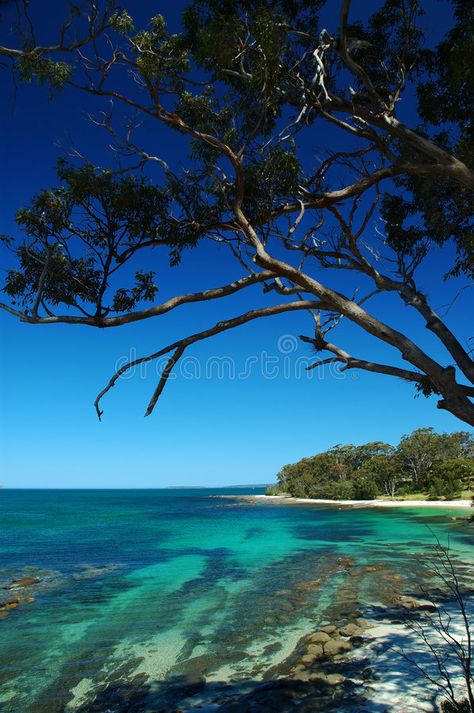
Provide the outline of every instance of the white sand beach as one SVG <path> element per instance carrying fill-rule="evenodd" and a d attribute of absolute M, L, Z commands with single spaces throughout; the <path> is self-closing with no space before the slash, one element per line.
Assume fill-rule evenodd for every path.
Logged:
<path fill-rule="evenodd" d="M 272 495 L 257 495 L 231 496 L 228 497 L 240 497 L 251 500 L 257 500 L 260 502 L 279 502 L 283 504 L 303 503 L 304 504 L 349 506 L 358 507 L 426 507 L 431 508 L 436 507 L 469 509 L 471 506 L 471 501 L 467 499 L 447 500 L 384 500 L 380 499 L 372 500 L 343 500 L 321 499 L 297 498 L 281 495 L 273 496 Z"/>

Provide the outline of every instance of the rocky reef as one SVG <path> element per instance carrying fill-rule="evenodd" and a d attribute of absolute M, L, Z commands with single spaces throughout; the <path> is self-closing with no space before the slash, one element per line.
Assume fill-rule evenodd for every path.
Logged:
<path fill-rule="evenodd" d="M 116 563 L 109 563 L 101 566 L 87 564 L 77 567 L 77 571 L 67 574 L 58 571 L 42 569 L 32 566 L 25 567 L 12 576 L 4 572 L 0 576 L 0 619 L 6 618 L 11 611 L 16 610 L 26 604 L 31 604 L 36 601 L 37 596 L 66 587 L 71 580 L 87 580 L 102 577 L 112 573 L 122 566 Z"/>

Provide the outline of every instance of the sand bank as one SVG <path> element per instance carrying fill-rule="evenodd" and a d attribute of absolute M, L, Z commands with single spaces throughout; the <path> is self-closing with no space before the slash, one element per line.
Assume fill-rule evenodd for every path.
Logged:
<path fill-rule="evenodd" d="M 380 499 L 370 500 L 343 500 L 321 499 L 295 498 L 286 496 L 252 495 L 235 495 L 230 496 L 218 496 L 223 497 L 240 498 L 252 501 L 287 504 L 299 504 L 330 505 L 360 507 L 427 507 L 460 508 L 469 509 L 471 506 L 471 501 L 466 499 L 448 500 L 384 500 Z"/>

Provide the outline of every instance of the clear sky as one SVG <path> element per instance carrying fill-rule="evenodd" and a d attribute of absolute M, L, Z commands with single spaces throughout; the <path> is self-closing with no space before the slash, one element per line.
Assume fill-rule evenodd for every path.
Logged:
<path fill-rule="evenodd" d="M 91 404 L 117 365 L 254 306 L 248 293 L 241 293 L 228 300 L 183 308 L 160 318 L 120 328 L 101 331 L 86 327 L 24 325 L 0 311 L 0 483 L 7 487 L 162 487 L 170 485 L 216 485 L 271 482 L 282 465 L 339 443 L 381 440 L 393 443 L 412 429 L 429 425 L 449 431 L 466 427 L 448 413 L 437 410 L 434 399 L 414 398 L 414 387 L 391 378 L 353 371 L 345 375 L 315 372 L 309 378 L 302 367 L 312 357 L 306 347 L 295 340 L 294 335 L 312 333 L 308 316 L 288 315 L 253 323 L 195 346 L 170 383 L 152 417 L 142 417 L 158 376 L 154 366 L 120 382 L 104 402 L 105 414 L 100 424 Z M 0 145 L 2 172 L 0 233 L 18 235 L 13 216 L 40 189 L 55 185 L 55 160 L 69 151 L 72 139 L 79 150 L 99 164 L 108 165 L 105 136 L 84 117 L 98 106 L 81 95 L 66 91 L 51 102 L 45 89 L 34 85 L 14 87 L 7 72 L 0 73 L 2 95 Z M 221 285 L 240 275 L 215 245 L 186 253 L 181 266 L 170 270 L 157 253 L 150 254 L 148 269 L 156 269 L 160 301 L 177 291 L 188 291 Z M 374 302 L 372 309 L 387 322 L 408 328 L 435 357 L 443 358 L 443 352 L 407 308 L 402 310 L 395 297 Z M 338 341 L 359 356 L 380 360 L 388 357 L 388 351 L 349 324 L 341 325 Z M 436 309 L 448 303 L 456 292 L 456 282 L 430 288 L 433 276 L 442 273 L 446 254 L 436 252 L 420 277 Z M 140 1 L 134 4 L 134 14 L 144 17 L 162 11 L 176 28 L 183 3 Z M 146 135 L 150 147 L 180 161 L 184 152 L 175 133 L 164 136 L 153 127 Z M 461 296 L 456 310 L 449 311 L 448 322 L 462 338 L 471 335 L 468 296 Z M 67 3 L 48 0 L 41 5 L 52 13 L 61 12 Z M 439 9 L 425 21 L 433 33 L 443 15 Z M 5 252 L 0 262 L 2 275 L 12 261 Z M 258 288 L 253 293 L 263 303 Z"/>

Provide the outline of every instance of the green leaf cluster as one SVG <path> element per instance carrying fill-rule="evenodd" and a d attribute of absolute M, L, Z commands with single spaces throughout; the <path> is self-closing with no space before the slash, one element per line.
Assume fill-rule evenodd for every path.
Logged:
<path fill-rule="evenodd" d="M 48 84 L 52 90 L 61 90 L 72 74 L 72 66 L 68 63 L 64 61 L 55 61 L 36 51 L 31 51 L 24 54 L 16 60 L 15 68 L 22 81 L 29 82 L 36 81 L 41 84 Z"/>
<path fill-rule="evenodd" d="M 86 164 L 78 167 L 61 160 L 58 166 L 59 187 L 42 191 L 35 196 L 29 206 L 17 211 L 16 220 L 25 235 L 25 242 L 15 249 L 19 267 L 7 273 L 4 292 L 12 298 L 14 304 L 20 304 L 28 310 L 32 305 L 42 280 L 42 306 L 63 304 L 84 309 L 84 303 L 95 304 L 95 315 L 103 315 L 112 312 L 127 312 L 143 301 L 153 301 L 158 288 L 154 282 L 156 270 L 137 270 L 131 286 L 120 286 L 112 293 L 112 276 L 119 270 L 128 274 L 123 268 L 144 245 L 155 242 L 169 248 L 171 262 L 176 264 L 183 249 L 195 244 L 200 234 L 199 227 L 187 220 L 181 221 L 173 217 L 174 196 L 171 186 L 157 187 L 145 179 L 130 175 L 121 175 Z"/>

